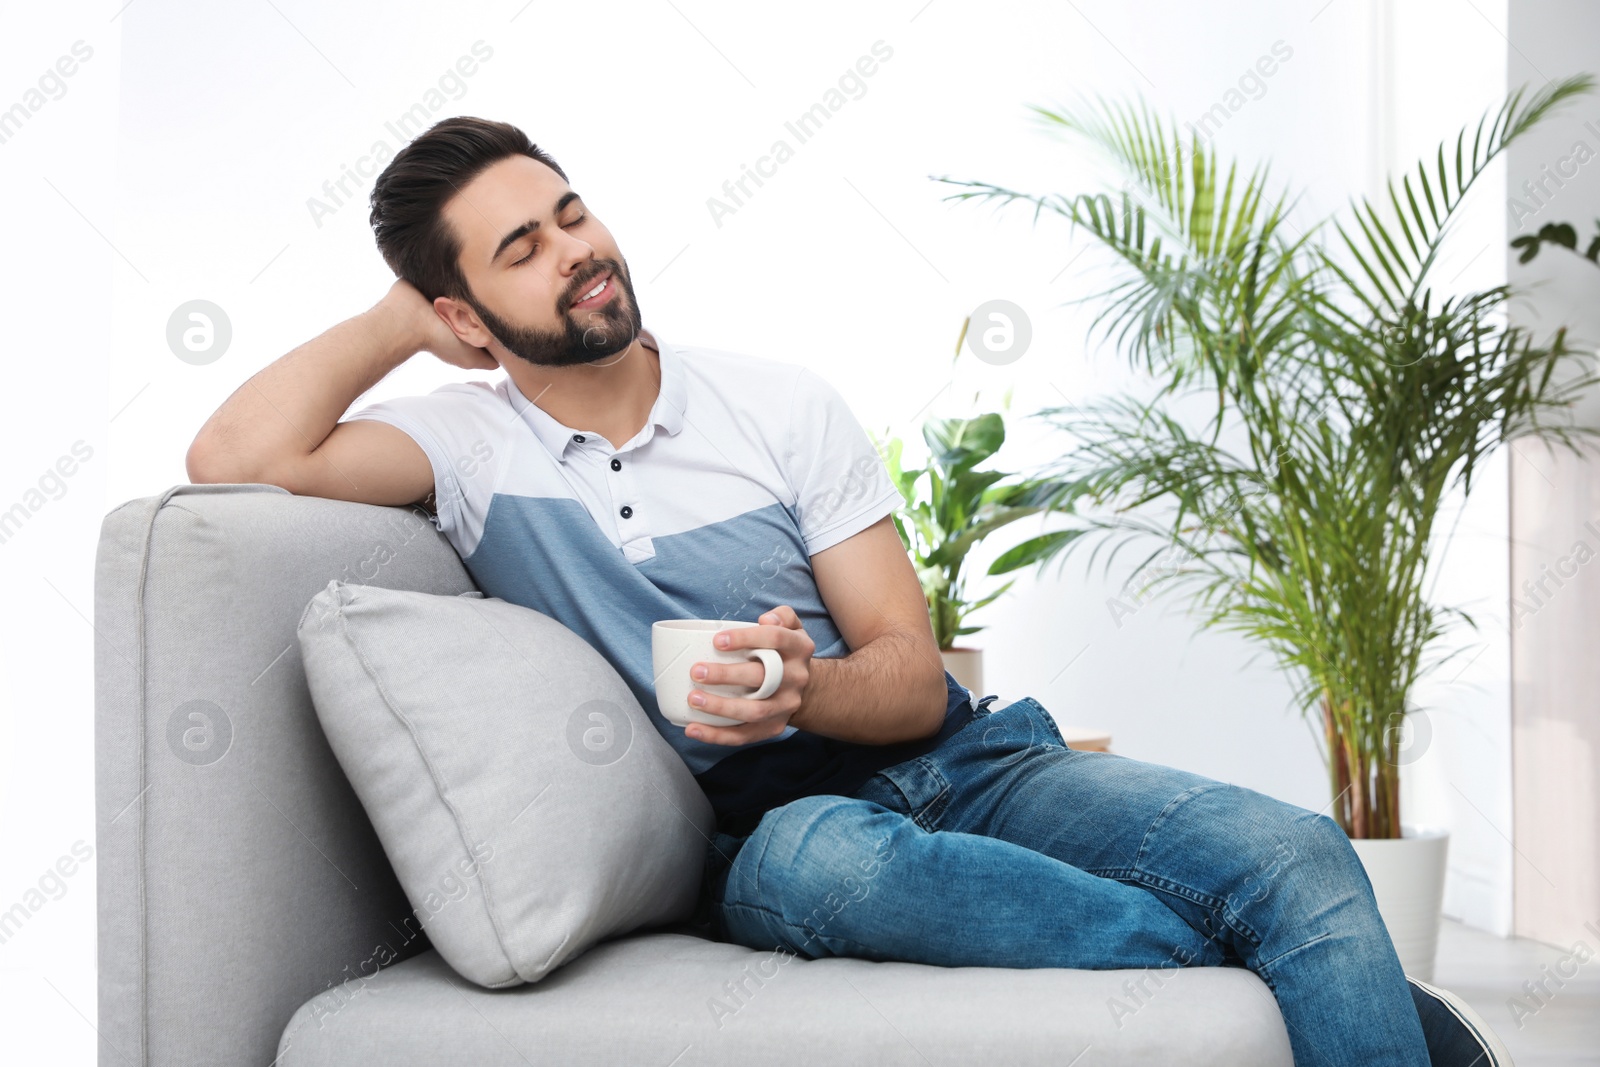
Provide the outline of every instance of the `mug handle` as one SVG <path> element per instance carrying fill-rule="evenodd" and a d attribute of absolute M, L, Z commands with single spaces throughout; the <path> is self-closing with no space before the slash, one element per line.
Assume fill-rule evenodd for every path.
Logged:
<path fill-rule="evenodd" d="M 783 665 L 781 655 L 777 650 L 769 648 L 755 648 L 746 650 L 763 663 L 765 673 L 763 681 L 759 688 L 745 699 L 763 699 L 771 696 L 781 684 L 783 676 Z"/>

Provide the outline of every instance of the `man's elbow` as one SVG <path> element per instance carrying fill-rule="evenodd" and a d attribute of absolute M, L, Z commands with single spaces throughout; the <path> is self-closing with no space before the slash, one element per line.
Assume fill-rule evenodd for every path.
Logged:
<path fill-rule="evenodd" d="M 949 699 L 945 670 L 942 663 L 942 657 L 935 660 L 936 668 L 927 674 L 927 687 L 926 706 L 928 710 L 927 726 L 917 736 L 924 738 L 934 736 L 943 727 Z"/>
<path fill-rule="evenodd" d="M 201 484 L 221 482 L 227 480 L 220 473 L 214 462 L 211 454 L 202 450 L 198 438 L 187 452 L 185 458 L 185 472 L 192 484 Z"/>
<path fill-rule="evenodd" d="M 191 482 L 195 484 L 222 483 L 240 481 L 238 464 L 227 462 L 228 456 L 203 432 L 196 436 L 185 455 L 185 471 Z"/>
<path fill-rule="evenodd" d="M 258 463 L 247 462 L 236 453 L 230 451 L 202 434 L 195 438 L 185 456 L 185 471 L 192 484 L 271 484 L 289 488 L 276 476 Z"/>

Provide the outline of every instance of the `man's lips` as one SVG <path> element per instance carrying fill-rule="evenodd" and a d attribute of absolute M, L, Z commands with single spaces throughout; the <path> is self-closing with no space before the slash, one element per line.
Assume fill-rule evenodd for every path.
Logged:
<path fill-rule="evenodd" d="M 605 281 L 605 286 L 597 294 L 590 298 L 578 301 L 570 305 L 570 309 L 581 309 L 599 306 L 609 300 L 615 287 L 614 277 L 609 271 L 585 283 L 582 291 L 586 293 L 592 290 L 598 282 Z"/>

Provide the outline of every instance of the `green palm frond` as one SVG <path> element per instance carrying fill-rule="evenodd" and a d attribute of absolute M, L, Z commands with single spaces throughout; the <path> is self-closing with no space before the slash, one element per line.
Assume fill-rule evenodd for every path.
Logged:
<path fill-rule="evenodd" d="M 1193 376 L 1214 384 L 1256 373 L 1257 352 L 1280 346 L 1294 327 L 1295 296 L 1309 281 L 1298 259 L 1314 231 L 1298 233 L 1286 217 L 1292 208 L 1285 191 L 1269 200 L 1269 171 L 1264 165 L 1243 176 L 1233 162 L 1219 180 L 1217 156 L 1194 134 L 1186 145 L 1175 124 L 1167 125 L 1141 102 L 1139 108 L 1102 102 L 1100 114 L 1073 115 L 1039 107 L 1033 109 L 1045 122 L 1084 137 L 1108 156 L 1126 178 L 1117 194 L 1036 195 L 982 182 L 938 179 L 966 189 L 945 199 L 1028 203 L 1068 219 L 1074 232 L 1081 227 L 1132 271 L 1130 276 L 1102 292 L 1080 298 L 1103 305 L 1093 323 L 1136 364 L 1165 377 L 1167 388 L 1183 388 Z"/>
<path fill-rule="evenodd" d="M 1495 110 L 1484 114 L 1472 132 L 1471 148 L 1467 149 L 1467 128 L 1460 131 L 1451 152 L 1446 141 L 1440 143 L 1434 159 L 1418 161 L 1415 175 L 1403 174 L 1398 188 L 1392 179 L 1386 183 L 1388 204 L 1382 213 L 1365 197 L 1351 201 L 1353 220 L 1359 234 L 1338 223 L 1344 251 L 1355 261 L 1353 269 L 1328 255 L 1324 260 L 1371 315 L 1384 319 L 1399 315 L 1419 301 L 1450 224 L 1467 194 L 1500 153 L 1565 102 L 1594 88 L 1594 77 L 1583 74 L 1545 85 L 1525 100 L 1526 88 L 1516 90 Z"/>
<path fill-rule="evenodd" d="M 1037 476 L 1072 487 L 1076 529 L 1034 538 L 994 562 L 991 573 L 1062 561 L 1088 547 L 1090 568 L 1136 543 L 1155 546 L 1133 568 L 1123 593 L 1138 604 L 1158 592 L 1185 590 L 1201 625 L 1236 631 L 1272 655 L 1294 680 L 1299 706 L 1324 726 L 1336 819 L 1357 836 L 1396 836 L 1400 828 L 1395 731 L 1418 679 L 1442 660 L 1427 658 L 1448 625 L 1471 617 L 1431 601 L 1425 584 L 1439 539 L 1435 524 L 1452 490 L 1469 491 L 1486 457 L 1510 440 L 1530 434 L 1574 450 L 1600 431 L 1571 423 L 1572 404 L 1600 381 L 1559 329 L 1546 341 L 1507 321 L 1508 285 L 1457 294 L 1437 291 L 1430 278 L 1464 199 L 1496 157 L 1566 101 L 1593 88 L 1593 78 L 1580 74 L 1531 93 L 1519 89 L 1389 188 L 1384 209 L 1356 199 L 1325 241 L 1321 224 L 1295 230 L 1287 193 L 1271 193 L 1265 166 L 1245 174 L 1144 107 L 1104 103 L 1073 115 L 1035 108 L 1046 123 L 1103 149 L 1128 180 L 1117 193 L 1037 196 L 972 181 L 951 198 L 1028 202 L 1066 218 L 1110 254 L 1116 271 L 1094 318 L 1130 362 L 1156 376 L 1153 398 L 1114 397 L 1036 412 L 1070 438 L 1072 448 Z M 1197 423 L 1185 400 L 1207 397 L 1211 415 Z M 1574 249 L 1565 232 L 1552 232 L 1554 242 Z"/>

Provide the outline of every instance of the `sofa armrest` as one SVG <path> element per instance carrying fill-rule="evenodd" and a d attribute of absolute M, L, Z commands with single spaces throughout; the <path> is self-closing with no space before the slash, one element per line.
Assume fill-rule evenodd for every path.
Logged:
<path fill-rule="evenodd" d="M 303 675 L 295 628 L 305 604 L 332 578 L 451 595 L 475 588 L 456 553 L 421 511 L 295 496 L 268 484 L 183 485 L 121 505 L 103 519 L 95 576 L 95 733 L 100 1064 L 130 1067 L 260 1067 L 273 1061 L 283 1027 L 302 1003 L 326 991 L 330 1009 L 355 992 L 378 966 L 414 955 L 428 945 L 371 827 L 321 731 Z"/>

